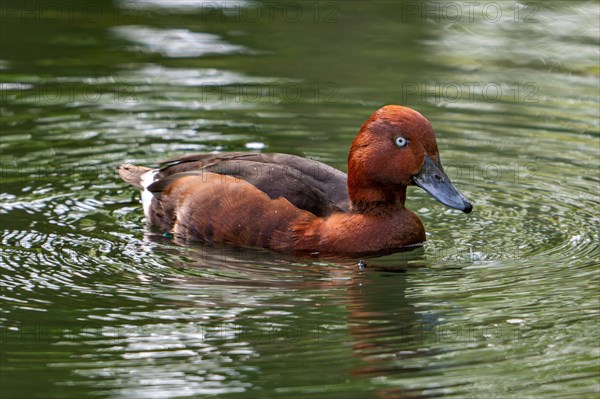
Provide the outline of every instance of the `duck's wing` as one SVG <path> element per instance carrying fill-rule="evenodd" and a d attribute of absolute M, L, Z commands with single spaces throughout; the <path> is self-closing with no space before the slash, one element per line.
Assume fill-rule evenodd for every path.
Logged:
<path fill-rule="evenodd" d="M 273 153 L 260 154 L 256 153 L 234 152 L 215 154 L 195 154 L 182 156 L 161 161 L 164 165 L 155 177 L 155 183 L 148 188 L 158 194 L 163 188 L 168 186 L 167 182 L 172 182 L 181 176 L 206 172 L 227 175 L 247 181 L 265 193 L 272 199 L 283 197 L 300 209 L 306 210 L 318 216 L 325 216 L 335 212 L 348 211 L 350 205 L 347 184 L 347 175 L 333 167 L 317 161 L 287 154 Z"/>

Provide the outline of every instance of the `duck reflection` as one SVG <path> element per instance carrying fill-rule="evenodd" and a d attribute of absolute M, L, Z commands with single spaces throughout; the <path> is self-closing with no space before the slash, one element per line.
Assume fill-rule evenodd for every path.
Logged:
<path fill-rule="evenodd" d="M 396 254 L 386 258 L 358 262 L 354 260 L 304 259 L 254 248 L 200 244 L 191 247 L 185 242 L 186 259 L 173 266 L 182 271 L 186 278 L 178 280 L 189 291 L 211 293 L 210 301 L 203 304 L 192 299 L 193 304 L 206 307 L 206 312 L 214 314 L 214 308 L 228 309 L 227 317 L 203 319 L 215 340 L 222 340 L 223 350 L 235 340 L 244 341 L 256 355 L 247 359 L 244 368 L 254 367 L 261 372 L 246 377 L 257 386 L 298 383 L 298 369 L 325 369 L 333 367 L 338 378 L 378 378 L 389 380 L 376 395 L 383 398 L 412 398 L 429 397 L 420 389 L 413 389 L 402 381 L 424 370 L 428 368 L 426 358 L 437 353 L 427 347 L 439 322 L 435 315 L 418 312 L 407 293 L 411 289 L 407 276 L 418 271 L 422 249 L 405 254 Z M 311 386 L 332 383 L 332 375 L 324 372 L 321 378 L 312 378 Z M 149 235 L 150 239 L 160 242 L 168 241 L 157 235 Z M 177 249 L 169 239 L 171 248 Z"/>

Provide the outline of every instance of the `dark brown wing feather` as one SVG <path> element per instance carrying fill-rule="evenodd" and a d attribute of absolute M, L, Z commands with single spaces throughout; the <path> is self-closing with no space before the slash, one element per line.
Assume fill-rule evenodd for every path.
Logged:
<path fill-rule="evenodd" d="M 201 174 L 205 171 L 230 176 L 247 181 L 265 193 L 272 199 L 283 197 L 300 209 L 306 210 L 318 216 L 326 216 L 334 212 L 349 211 L 349 200 L 346 174 L 320 162 L 287 154 L 272 153 L 264 154 L 237 152 L 214 154 L 194 154 L 168 159 L 160 163 L 166 164 L 156 176 L 156 182 L 148 188 L 159 197 L 161 191 L 177 179 L 184 176 Z"/>

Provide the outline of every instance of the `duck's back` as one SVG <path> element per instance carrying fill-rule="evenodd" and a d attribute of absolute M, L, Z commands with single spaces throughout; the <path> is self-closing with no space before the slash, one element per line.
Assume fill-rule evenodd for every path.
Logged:
<path fill-rule="evenodd" d="M 176 180 L 184 176 L 206 173 L 215 173 L 229 176 L 246 181 L 268 195 L 271 199 L 284 198 L 298 208 L 312 213 L 317 216 L 326 216 L 336 212 L 346 212 L 350 207 L 346 174 L 321 162 L 288 154 L 272 153 L 263 154 L 240 152 L 193 154 L 168 159 L 161 162 L 163 166 L 154 177 L 154 182 L 147 189 L 159 197 L 161 192 Z"/>

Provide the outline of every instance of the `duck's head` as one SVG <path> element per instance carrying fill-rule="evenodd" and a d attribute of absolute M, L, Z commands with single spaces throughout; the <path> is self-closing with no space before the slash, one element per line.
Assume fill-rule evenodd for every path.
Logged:
<path fill-rule="evenodd" d="M 472 211 L 472 205 L 454 186 L 443 169 L 440 160 L 434 131 L 428 120 L 413 109 L 396 105 L 388 105 L 375 112 L 363 125 L 351 146 L 348 162 L 348 182 L 350 198 L 354 208 L 367 207 L 371 204 L 392 202 L 404 204 L 406 186 L 413 185 L 419 186 L 444 205 L 468 213 Z"/>

